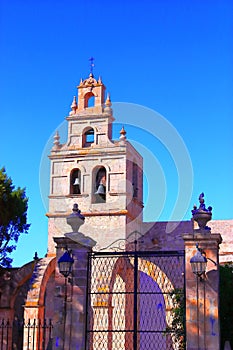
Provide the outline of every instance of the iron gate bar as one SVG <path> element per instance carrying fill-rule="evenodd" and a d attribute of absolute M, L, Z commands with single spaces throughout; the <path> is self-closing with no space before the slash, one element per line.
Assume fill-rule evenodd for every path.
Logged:
<path fill-rule="evenodd" d="M 35 333 L 36 321 L 34 318 L 33 325 L 33 348 L 34 350 L 35 340 Z M 40 338 L 40 331 L 39 333 L 39 340 Z"/>
<path fill-rule="evenodd" d="M 108 257 L 115 256 L 130 256 L 134 255 L 143 256 L 157 256 L 155 257 L 164 256 L 184 256 L 184 251 L 182 250 L 172 250 L 170 251 L 129 251 L 115 252 L 117 251 L 109 252 L 92 252 L 88 253 L 88 255 L 93 257 L 94 258 L 102 256 L 110 256 Z"/>
<path fill-rule="evenodd" d="M 138 300 L 137 296 L 138 286 L 138 256 L 139 255 L 135 254 L 134 261 L 134 319 L 133 317 L 134 325 L 133 345 L 133 349 L 136 350 L 137 350 L 137 334 L 138 330 L 137 323 L 138 311 L 137 304 Z"/>
<path fill-rule="evenodd" d="M 87 335 L 88 333 L 88 324 L 90 316 L 90 311 L 89 313 L 90 308 L 89 301 L 89 293 L 91 282 L 90 274 L 91 260 L 91 253 L 88 254 L 87 263 L 87 273 L 86 277 L 87 279 L 86 296 L 86 311 L 85 328 L 85 337 L 84 344 L 86 350 L 87 348 L 89 339 Z"/>
<path fill-rule="evenodd" d="M 23 334 L 24 332 L 26 342 L 25 347 L 31 350 L 45 350 L 51 341 L 52 331 L 52 327 L 53 329 L 51 318 L 49 321 L 37 319 L 28 319 L 26 323 L 25 320 L 21 320 L 17 319 L 13 320 L 8 320 L 2 319 L 0 323 L 0 333 L 1 331 L 0 340 L 0 350 L 7 350 L 12 348 L 16 346 L 18 350 L 23 348 Z M 38 343 L 37 345 L 36 339 L 38 339 Z M 36 331 L 39 333 L 36 336 Z"/>
<path fill-rule="evenodd" d="M 161 331 L 152 330 L 148 330 L 144 331 L 144 329 L 142 332 L 144 333 L 161 333 Z M 131 329 L 126 330 L 120 331 L 121 332 L 128 333 L 126 332 L 131 333 L 135 330 Z M 119 330 L 111 330 L 111 333 L 119 333 Z M 108 330 L 101 330 L 101 333 L 107 333 L 110 331 Z M 88 331 L 91 333 L 95 333 L 97 331 L 93 330 Z M 138 331 L 139 334 L 140 332 L 142 331 Z"/>

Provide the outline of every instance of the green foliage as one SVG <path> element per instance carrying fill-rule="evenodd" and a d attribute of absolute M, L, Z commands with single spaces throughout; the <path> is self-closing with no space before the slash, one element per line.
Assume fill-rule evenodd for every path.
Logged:
<path fill-rule="evenodd" d="M 220 322 L 221 344 L 221 349 L 225 349 L 224 348 L 225 341 L 229 340 L 232 348 L 233 348 L 233 306 L 232 298 L 233 292 L 233 264 L 227 264 L 220 267 Z"/>
<path fill-rule="evenodd" d="M 183 289 L 177 288 L 170 293 L 171 298 L 172 296 L 173 303 L 173 307 L 171 312 L 172 314 L 172 320 L 171 325 L 167 327 L 166 331 L 172 333 L 174 336 L 177 345 L 179 350 L 184 350 L 185 348 L 185 300 L 184 293 Z"/>
<path fill-rule="evenodd" d="M 0 169 L 0 267 L 11 267 L 12 259 L 8 256 L 12 251 L 16 249 L 16 244 L 18 241 L 20 234 L 27 233 L 30 226 L 27 222 L 27 218 L 28 198 L 26 197 L 25 188 L 21 189 L 19 186 L 16 190 L 14 186 L 13 186 L 11 178 L 7 176 L 6 172 L 4 168 Z"/>

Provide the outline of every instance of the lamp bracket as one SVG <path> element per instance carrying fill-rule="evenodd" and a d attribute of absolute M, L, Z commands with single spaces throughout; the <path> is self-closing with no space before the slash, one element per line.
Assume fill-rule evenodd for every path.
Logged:
<path fill-rule="evenodd" d="M 209 258 L 206 256 L 206 252 L 201 248 L 200 249 L 198 243 L 196 243 L 196 246 L 197 250 L 201 252 L 201 254 L 205 256 L 207 260 L 211 261 L 216 267 L 218 265 L 213 259 Z"/>

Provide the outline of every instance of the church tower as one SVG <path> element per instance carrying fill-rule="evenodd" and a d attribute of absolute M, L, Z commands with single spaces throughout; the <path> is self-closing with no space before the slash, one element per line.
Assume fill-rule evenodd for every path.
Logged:
<path fill-rule="evenodd" d="M 126 139 L 126 132 L 122 126 L 118 140 L 112 140 L 112 124 L 114 120 L 110 95 L 105 96 L 105 86 L 100 77 L 97 81 L 91 72 L 88 78 L 80 81 L 78 88 L 78 98 L 74 97 L 69 115 L 66 119 L 68 123 L 68 135 L 66 144 L 60 144 L 60 138 L 58 132 L 54 137 L 54 144 L 49 157 L 51 161 L 49 209 L 47 215 L 49 219 L 48 255 L 54 255 L 55 251 L 53 237 L 61 237 L 72 230 L 65 220 L 70 215 L 73 204 L 77 203 L 85 218 L 85 224 L 81 227 L 80 231 L 95 240 L 99 249 L 107 247 L 117 240 L 125 240 L 135 231 L 140 231 L 140 226 L 142 221 L 143 195 L 142 187 L 143 167 L 142 157 Z"/>

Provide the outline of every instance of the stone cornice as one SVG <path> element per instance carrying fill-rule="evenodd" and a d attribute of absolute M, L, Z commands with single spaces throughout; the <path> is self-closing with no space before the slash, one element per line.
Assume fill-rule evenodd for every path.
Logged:
<path fill-rule="evenodd" d="M 183 238 L 187 245 L 188 244 L 193 244 L 193 241 L 198 241 L 198 242 L 202 241 L 203 243 L 206 242 L 209 244 L 214 243 L 221 244 L 222 240 L 222 238 L 220 234 L 218 233 L 208 233 L 204 234 L 200 232 L 194 230 L 194 232 L 192 233 L 185 233 L 183 236 Z"/>
<path fill-rule="evenodd" d="M 98 156 L 100 157 L 104 157 L 104 159 L 109 156 L 113 156 L 116 152 L 117 156 L 126 154 L 126 147 L 125 145 L 121 145 L 109 144 L 103 151 L 103 147 L 95 146 L 93 146 L 85 148 L 78 148 L 75 146 L 66 146 L 65 148 L 61 148 L 57 150 L 52 150 L 50 156 L 49 154 L 49 159 L 70 159 L 75 158 L 77 161 L 77 157 L 84 158 L 85 156 L 85 160 L 89 157 L 94 157 Z M 71 153 L 66 153 L 68 152 L 73 152 Z"/>
<path fill-rule="evenodd" d="M 81 122 L 83 121 L 79 119 L 82 118 L 86 120 L 90 120 L 94 119 L 95 120 L 99 120 L 100 118 L 105 119 L 110 119 L 111 122 L 115 121 L 115 118 L 110 114 L 105 112 L 101 113 L 97 113 L 89 114 L 87 114 L 91 112 L 87 110 L 83 110 L 85 111 L 81 111 L 76 114 L 69 116 L 66 117 L 66 120 L 69 121 L 76 121 Z"/>
<path fill-rule="evenodd" d="M 126 210 L 122 209 L 124 210 L 114 211 L 105 211 L 87 212 L 82 212 L 82 215 L 86 216 L 84 217 L 101 216 L 118 216 L 125 215 L 129 216 L 129 214 L 128 210 Z M 49 218 L 65 218 L 69 216 L 70 214 L 70 212 L 64 212 L 60 213 L 46 213 L 46 216 Z"/>

